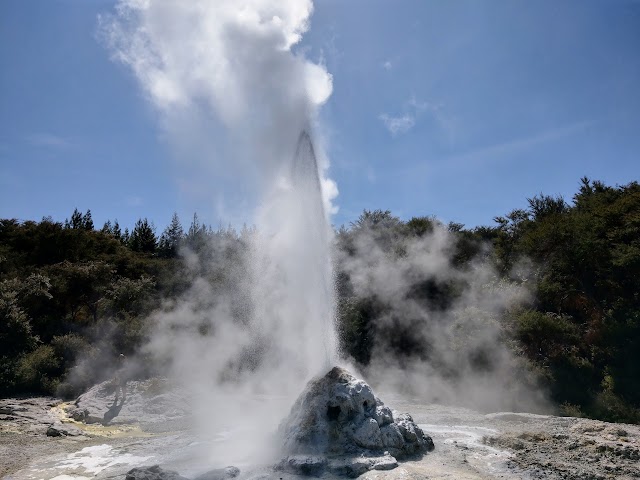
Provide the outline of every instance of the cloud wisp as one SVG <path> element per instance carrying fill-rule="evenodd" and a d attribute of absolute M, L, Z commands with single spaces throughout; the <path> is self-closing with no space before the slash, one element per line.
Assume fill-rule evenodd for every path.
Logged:
<path fill-rule="evenodd" d="M 441 124 L 442 122 L 441 113 L 442 105 L 419 100 L 413 94 L 407 102 L 406 100 L 403 110 L 405 111 L 400 115 L 391 115 L 387 113 L 378 114 L 378 118 L 393 137 L 404 134 L 411 130 L 417 123 L 420 116 L 427 112 L 431 112 Z"/>
<path fill-rule="evenodd" d="M 429 162 L 410 167 L 399 172 L 400 176 L 412 177 L 425 174 L 428 170 L 432 175 L 435 171 L 451 170 L 458 170 L 465 167 L 474 167 L 487 165 L 491 163 L 499 162 L 509 158 L 572 136 L 580 134 L 586 131 L 598 121 L 592 120 L 584 120 L 528 135 L 503 142 L 477 148 L 433 159 Z"/>
<path fill-rule="evenodd" d="M 480 148 L 452 156 L 446 161 L 457 163 L 463 162 L 468 163 L 480 162 L 486 159 L 490 159 L 502 157 L 526 151 L 535 147 L 568 137 L 582 132 L 594 125 L 595 121 L 587 120 L 558 127 L 500 143 Z"/>
<path fill-rule="evenodd" d="M 391 116 L 385 113 L 378 115 L 378 117 L 383 123 L 386 128 L 389 132 L 394 137 L 407 132 L 415 126 L 416 120 L 415 115 L 411 114 L 405 114 L 401 116 Z"/>

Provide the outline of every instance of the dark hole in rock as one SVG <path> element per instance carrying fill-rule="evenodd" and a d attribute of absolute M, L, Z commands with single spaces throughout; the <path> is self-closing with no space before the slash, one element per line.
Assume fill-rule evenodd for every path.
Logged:
<path fill-rule="evenodd" d="M 329 420 L 337 420 L 339 416 L 340 412 L 340 407 L 338 406 L 328 406 L 327 409 L 327 416 Z"/>
<path fill-rule="evenodd" d="M 366 410 L 368 406 L 368 402 L 365 400 L 363 403 L 364 410 L 365 408 Z"/>

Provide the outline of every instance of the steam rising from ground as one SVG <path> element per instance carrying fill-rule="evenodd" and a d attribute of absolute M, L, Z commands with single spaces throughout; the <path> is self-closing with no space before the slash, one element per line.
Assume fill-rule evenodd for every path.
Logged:
<path fill-rule="evenodd" d="M 384 391 L 408 395 L 427 403 L 464 405 L 488 411 L 549 411 L 545 390 L 540 388 L 537 376 L 519 356 L 508 330 L 509 312 L 527 305 L 532 295 L 526 280 L 528 273 L 524 266 L 509 279 L 501 279 L 482 251 L 468 263 L 455 265 L 457 237 L 442 224 L 433 220 L 426 233 L 418 235 L 407 232 L 397 219 L 388 216 L 389 225 L 372 225 L 366 221 L 340 233 L 337 263 L 348 280 L 343 287 L 343 313 L 357 320 L 358 303 L 375 312 L 366 330 L 372 340 L 371 359 L 364 372 L 372 385 Z"/>
<path fill-rule="evenodd" d="M 229 176 L 237 187 L 249 185 L 259 201 L 254 213 L 255 232 L 243 238 L 244 249 L 234 260 L 224 259 L 224 279 L 211 278 L 211 272 L 221 269 L 207 262 L 221 260 L 190 256 L 195 280 L 187 295 L 166 307 L 155 316 L 156 328 L 148 348 L 156 362 L 164 362 L 179 381 L 192 392 L 201 425 L 210 431 L 252 429 L 251 434 L 241 436 L 241 446 L 226 440 L 226 462 L 239 461 L 237 454 L 254 455 L 270 443 L 268 437 L 306 380 L 335 361 L 333 280 L 329 252 L 331 234 L 326 214 L 337 191 L 334 183 L 323 175 L 328 165 L 325 156 L 310 140 L 318 109 L 332 92 L 332 77 L 320 66 L 291 51 L 306 30 L 312 10 L 311 0 L 203 0 L 185 1 L 120 0 L 113 15 L 100 17 L 101 32 L 115 59 L 128 66 L 160 116 L 161 124 L 179 150 L 216 166 L 216 172 Z M 282 398 L 281 402 L 251 402 L 256 394 Z"/>

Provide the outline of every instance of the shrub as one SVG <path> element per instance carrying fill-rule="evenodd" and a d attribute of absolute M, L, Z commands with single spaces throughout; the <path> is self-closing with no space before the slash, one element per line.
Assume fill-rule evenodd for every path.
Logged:
<path fill-rule="evenodd" d="M 86 339 L 77 334 L 65 334 L 67 335 L 54 336 L 50 344 L 53 348 L 57 357 L 59 357 L 62 361 L 62 367 L 66 370 L 74 365 L 78 358 L 87 351 L 90 347 Z"/>
<path fill-rule="evenodd" d="M 58 378 L 62 373 L 61 368 L 62 361 L 56 354 L 54 348 L 49 345 L 41 345 L 33 351 L 25 355 L 19 359 L 16 370 L 16 383 L 24 390 L 36 393 L 45 393 L 54 394 L 59 381 Z"/>
<path fill-rule="evenodd" d="M 544 313 L 532 310 L 524 310 L 517 315 L 516 330 L 516 337 L 523 343 L 531 359 L 540 356 L 545 358 L 561 356 L 566 353 L 566 347 L 579 343 L 580 333 L 579 328 L 571 322 L 570 317 L 551 313 Z"/>
<path fill-rule="evenodd" d="M 591 417 L 611 422 L 640 423 L 640 409 L 636 408 L 617 395 L 611 389 L 606 389 L 597 394 L 595 401 L 591 409 L 587 412 Z"/>
<path fill-rule="evenodd" d="M 15 392 L 16 374 L 16 363 L 15 359 L 3 355 L 0 359 L 0 395 L 9 395 Z"/>
<path fill-rule="evenodd" d="M 566 402 L 560 405 L 560 411 L 561 415 L 565 416 L 576 417 L 586 417 L 580 406 Z"/>

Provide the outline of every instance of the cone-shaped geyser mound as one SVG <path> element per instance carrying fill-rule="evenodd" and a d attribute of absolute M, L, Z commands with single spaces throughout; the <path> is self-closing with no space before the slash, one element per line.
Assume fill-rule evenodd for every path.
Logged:
<path fill-rule="evenodd" d="M 413 421 L 410 415 L 393 411 L 374 395 L 369 385 L 340 367 L 334 367 L 324 376 L 310 381 L 293 406 L 290 414 L 280 425 L 279 432 L 282 437 L 284 457 L 278 468 L 294 473 L 310 475 L 320 475 L 326 471 L 339 475 L 354 477 L 373 469 L 391 469 L 397 466 L 397 459 L 421 455 L 434 449 L 433 441 Z"/>

